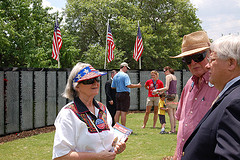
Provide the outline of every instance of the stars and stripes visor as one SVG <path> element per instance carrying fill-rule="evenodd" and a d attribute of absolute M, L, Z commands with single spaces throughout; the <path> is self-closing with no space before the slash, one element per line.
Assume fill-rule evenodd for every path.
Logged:
<path fill-rule="evenodd" d="M 73 83 L 80 82 L 86 80 L 92 79 L 97 77 L 102 76 L 108 74 L 105 72 L 101 72 L 95 69 L 91 66 L 88 66 L 84 68 L 78 72 L 78 73 L 73 80 Z"/>

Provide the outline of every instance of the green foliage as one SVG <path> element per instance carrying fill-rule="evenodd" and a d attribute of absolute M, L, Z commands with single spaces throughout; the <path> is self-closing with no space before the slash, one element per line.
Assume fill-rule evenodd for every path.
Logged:
<path fill-rule="evenodd" d="M 93 0 L 68 0 L 66 7 L 63 13 L 65 19 L 64 23 L 60 23 L 60 29 L 62 34 L 63 44 L 60 53 L 60 62 L 62 68 L 70 68 L 75 64 L 80 61 L 89 63 L 98 68 L 103 69 L 105 58 L 106 34 L 106 24 L 109 18 L 114 41 L 116 47 L 114 51 L 115 59 L 107 65 L 107 69 L 119 68 L 119 64 L 123 61 L 127 61 L 132 69 L 138 69 L 139 64 L 132 58 L 139 20 L 142 35 L 144 48 L 141 60 L 142 69 L 161 69 L 168 64 L 175 69 L 182 69 L 182 63 L 180 59 L 171 59 L 170 56 L 178 55 L 181 51 L 182 37 L 186 34 L 199 30 L 201 30 L 200 21 L 196 16 L 196 10 L 189 0 Z M 0 67 L 34 67 L 39 68 L 44 67 L 48 68 L 53 67 L 57 67 L 57 61 L 51 58 L 52 46 L 52 41 L 55 18 L 59 13 L 49 14 L 50 8 L 43 8 L 42 4 L 42 0 L 23 0 L 19 1 L 13 0 L 5 0 L 0 2 Z M 61 22 L 63 17 L 58 16 Z"/>
<path fill-rule="evenodd" d="M 46 55 L 50 50 L 53 28 L 52 30 L 53 21 L 50 20 L 54 18 L 48 12 L 49 8 L 43 10 L 42 4 L 42 0 L 34 0 L 36 1 L 26 0 L 17 1 L 11 0 L 1 1 L 0 9 L 1 11 L 1 31 L 3 34 L 0 41 L 6 41 L 0 44 L 0 66 L 3 67 L 47 67 L 51 66 L 51 61 L 49 61 L 49 55 Z M 41 62 L 45 60 L 47 62 Z"/>
<path fill-rule="evenodd" d="M 170 57 L 179 54 L 181 49 L 181 44 L 183 35 L 201 29 L 200 21 L 195 14 L 196 10 L 188 0 L 170 0 L 166 1 L 148 0 L 124 0 L 122 1 L 116 0 L 111 1 L 107 0 L 89 1 L 87 0 L 69 0 L 65 11 L 66 15 L 66 26 L 69 30 L 71 35 L 77 35 L 79 44 L 74 47 L 81 49 L 81 55 L 93 47 L 105 46 L 106 28 L 106 23 L 109 18 L 114 40 L 116 47 L 119 51 L 124 51 L 124 57 L 129 64 L 131 68 L 136 69 L 138 68 L 138 63 L 132 57 L 137 31 L 138 20 L 140 24 L 143 40 L 144 49 L 142 57 L 142 69 L 160 69 L 167 65 L 173 66 L 174 69 L 182 69 L 182 64 L 180 59 L 170 59 Z M 93 61 L 87 61 L 90 63 L 96 63 Z M 117 63 L 114 58 L 115 63 Z"/>
<path fill-rule="evenodd" d="M 81 49 L 74 47 L 75 46 L 79 43 L 76 39 L 77 39 L 77 36 L 73 35 L 69 35 L 69 31 L 67 30 L 61 29 L 61 32 L 63 43 L 62 47 L 60 51 L 60 60 L 61 68 L 71 68 L 79 61 L 81 61 L 81 57 L 82 57 L 80 53 Z M 58 61 L 54 60 L 56 64 L 58 63 L 56 62 Z"/>
<path fill-rule="evenodd" d="M 90 46 L 88 51 L 84 52 L 82 58 L 82 62 L 89 63 L 95 68 L 100 69 L 104 68 L 105 57 L 106 49 L 103 47 L 99 45 L 94 45 L 96 46 Z M 114 61 L 112 61 L 108 63 L 106 61 L 107 65 L 107 68 L 110 69 L 118 69 L 121 62 L 126 60 L 126 58 L 124 58 L 124 51 L 120 51 L 117 49 L 114 50 L 114 54 L 115 56 Z"/>

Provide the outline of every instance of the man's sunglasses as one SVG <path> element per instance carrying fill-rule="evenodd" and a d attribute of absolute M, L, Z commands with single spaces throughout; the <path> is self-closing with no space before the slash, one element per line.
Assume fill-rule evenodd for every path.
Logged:
<path fill-rule="evenodd" d="M 94 83 L 95 81 L 98 82 L 100 81 L 99 77 L 97 77 L 95 78 L 82 81 L 78 82 L 84 84 L 85 85 L 89 85 Z"/>
<path fill-rule="evenodd" d="M 190 65 L 192 61 L 192 60 L 198 63 L 199 62 L 203 61 L 205 58 L 207 54 L 207 51 L 203 51 L 205 52 L 195 54 L 193 55 L 188 56 L 184 57 L 183 57 L 182 61 L 186 63 L 188 65 Z"/>

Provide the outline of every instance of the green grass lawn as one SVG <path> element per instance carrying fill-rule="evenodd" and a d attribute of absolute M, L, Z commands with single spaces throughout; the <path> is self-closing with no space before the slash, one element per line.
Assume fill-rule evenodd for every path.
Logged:
<path fill-rule="evenodd" d="M 152 128 L 153 122 L 153 113 L 150 114 L 148 123 L 145 129 L 141 128 L 143 121 L 144 113 L 130 113 L 127 117 L 127 126 L 133 130 L 133 134 L 129 138 L 127 142 L 127 147 L 125 151 L 121 154 L 117 155 L 117 160 L 160 160 L 164 157 L 173 155 L 175 150 L 176 144 L 176 134 L 170 134 L 172 135 L 166 134 L 159 134 L 160 130 L 160 124 L 158 119 L 156 128 Z M 54 132 L 46 133 L 37 135 L 30 137 L 24 138 L 2 144 L 0 144 L 0 160 L 10 160 L 14 159 L 23 160 L 28 160 L 32 159 L 37 160 L 47 160 L 51 159 L 52 155 L 52 148 L 54 136 Z M 170 127 L 168 115 L 166 113 L 166 120 L 167 122 L 166 127 L 166 131 L 170 131 Z"/>

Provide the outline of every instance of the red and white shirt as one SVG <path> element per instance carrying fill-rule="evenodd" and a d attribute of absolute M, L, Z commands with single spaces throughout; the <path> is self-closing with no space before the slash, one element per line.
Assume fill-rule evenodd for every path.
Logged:
<path fill-rule="evenodd" d="M 158 79 L 156 80 L 158 81 L 153 81 L 153 79 L 150 79 L 146 81 L 145 85 L 149 87 L 148 92 L 148 97 L 158 97 L 158 94 L 153 95 L 152 92 L 152 91 L 156 89 L 163 88 L 164 86 L 162 81 Z"/>

